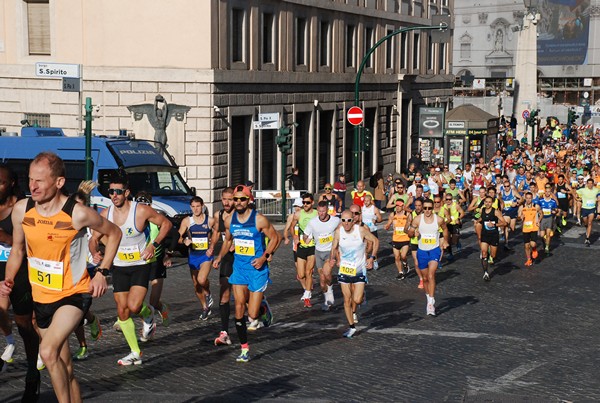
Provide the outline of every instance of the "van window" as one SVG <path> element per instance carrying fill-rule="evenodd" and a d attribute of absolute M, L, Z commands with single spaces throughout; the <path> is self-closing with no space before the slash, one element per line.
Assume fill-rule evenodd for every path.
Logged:
<path fill-rule="evenodd" d="M 85 179 L 85 161 L 73 161 L 65 160 L 66 172 L 67 178 L 66 176 L 65 188 L 69 195 L 70 194 L 74 193 L 78 188 L 81 181 Z M 18 183 L 21 190 L 28 195 L 30 194 L 28 182 L 29 166 L 32 160 L 33 159 L 8 159 L 4 162 L 11 167 L 16 173 L 18 177 Z M 92 166 L 92 172 L 93 170 L 93 164 Z"/>
<path fill-rule="evenodd" d="M 130 189 L 132 197 L 142 190 L 149 192 L 152 196 L 187 196 L 192 194 L 185 182 L 176 168 L 160 167 L 143 167 L 144 169 L 137 168 L 133 170 L 126 169 Z M 118 171 L 114 170 L 100 170 L 98 174 L 99 184 L 99 191 L 103 196 L 108 197 L 107 193 L 111 178 Z"/>

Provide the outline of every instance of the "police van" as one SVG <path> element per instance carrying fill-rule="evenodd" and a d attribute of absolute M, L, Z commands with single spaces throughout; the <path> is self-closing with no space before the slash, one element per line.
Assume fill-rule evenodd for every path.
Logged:
<path fill-rule="evenodd" d="M 181 175 L 173 158 L 160 143 L 144 140 L 138 140 L 125 136 L 93 136 L 91 140 L 92 179 L 100 185 L 91 193 L 91 206 L 100 211 L 112 204 L 108 194 L 109 181 L 114 174 L 123 171 L 127 174 L 132 197 L 142 190 L 149 192 L 153 199 L 152 207 L 160 213 L 166 215 L 177 228 L 182 218 L 191 214 L 190 199 L 196 192 L 188 187 Z M 0 136 L 0 161 L 6 163 L 18 174 L 20 188 L 28 193 L 28 171 L 31 160 L 39 153 L 45 151 L 52 151 L 64 160 L 67 173 L 65 189 L 71 194 L 76 191 L 81 181 L 85 179 L 86 166 L 85 159 L 85 137 L 76 137 L 66 136 L 61 128 L 22 127 L 21 136 Z"/>

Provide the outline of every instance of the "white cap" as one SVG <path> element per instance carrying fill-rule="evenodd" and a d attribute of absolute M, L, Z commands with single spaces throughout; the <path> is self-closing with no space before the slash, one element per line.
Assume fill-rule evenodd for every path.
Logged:
<path fill-rule="evenodd" d="M 302 207 L 303 205 L 302 198 L 296 198 L 293 203 L 292 206 L 295 207 Z"/>

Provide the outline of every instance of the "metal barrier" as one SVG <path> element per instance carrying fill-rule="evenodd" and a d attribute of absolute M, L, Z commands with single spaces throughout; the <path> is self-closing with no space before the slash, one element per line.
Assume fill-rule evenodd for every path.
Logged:
<path fill-rule="evenodd" d="M 256 207 L 256 211 L 268 217 L 281 217 L 282 213 L 282 204 L 281 191 L 277 190 L 257 190 L 253 192 L 254 196 L 254 202 Z M 301 197 L 299 196 L 307 191 L 302 190 L 290 190 L 286 192 L 286 206 L 287 214 L 293 213 L 293 203 L 295 199 Z"/>

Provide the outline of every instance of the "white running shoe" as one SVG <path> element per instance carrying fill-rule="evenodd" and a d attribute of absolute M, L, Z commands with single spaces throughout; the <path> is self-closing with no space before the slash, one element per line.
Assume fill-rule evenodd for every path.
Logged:
<path fill-rule="evenodd" d="M 42 360 L 40 355 L 38 353 L 36 368 L 40 371 L 46 368 L 44 362 Z"/>
<path fill-rule="evenodd" d="M 427 315 L 432 316 L 436 316 L 435 307 L 433 303 L 428 303 L 427 306 Z"/>
<path fill-rule="evenodd" d="M 129 355 L 118 360 L 118 364 L 124 366 L 134 365 L 138 365 L 142 364 L 141 353 L 136 353 L 132 351 Z"/>
<path fill-rule="evenodd" d="M 350 338 L 354 337 L 353 336 L 356 332 L 356 328 L 348 328 L 348 329 L 345 333 L 344 331 L 343 337 Z"/>
<path fill-rule="evenodd" d="M 113 325 L 112 327 L 113 329 L 114 330 L 118 332 L 122 332 L 122 331 L 119 324 L 119 320 L 116 320 Z"/>
<path fill-rule="evenodd" d="M 263 327 L 263 323 L 258 319 L 254 319 L 248 323 L 247 328 L 248 331 L 255 331 L 259 328 Z"/>
<path fill-rule="evenodd" d="M 142 334 L 139 341 L 146 342 L 151 339 L 154 335 L 156 330 L 156 324 L 153 319 L 153 321 L 149 324 L 147 324 L 144 320 L 143 325 Z"/>
<path fill-rule="evenodd" d="M 11 363 L 14 361 L 13 356 L 16 347 L 15 344 L 7 344 L 3 353 L 1 357 L 2 360 L 7 363 Z"/>
<path fill-rule="evenodd" d="M 328 290 L 325 294 L 325 303 L 328 305 L 334 305 L 334 297 L 333 290 L 329 291 Z"/>

